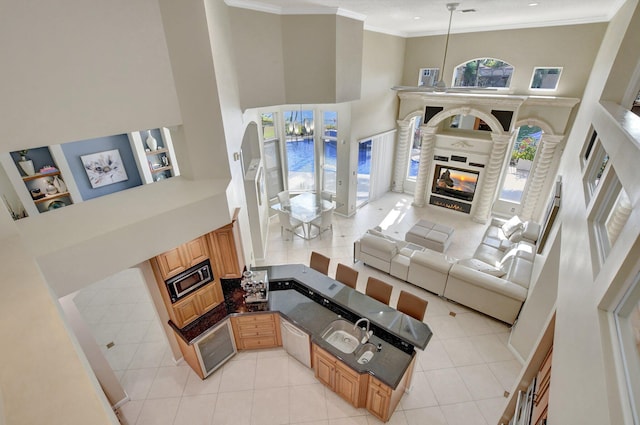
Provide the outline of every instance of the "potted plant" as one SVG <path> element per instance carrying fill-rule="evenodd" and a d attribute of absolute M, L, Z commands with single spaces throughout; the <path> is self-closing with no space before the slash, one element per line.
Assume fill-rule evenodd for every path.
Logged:
<path fill-rule="evenodd" d="M 32 160 L 31 160 L 26 156 L 29 149 L 19 150 L 18 152 L 20 156 L 20 161 L 18 161 L 18 164 L 23 171 L 27 176 L 31 176 L 35 174 L 35 169 Z"/>
<path fill-rule="evenodd" d="M 514 152 L 511 159 L 517 161 L 516 169 L 521 170 L 530 170 L 536 151 L 537 147 L 533 144 L 534 140 L 528 137 L 522 140 L 518 146 L 518 150 Z"/>

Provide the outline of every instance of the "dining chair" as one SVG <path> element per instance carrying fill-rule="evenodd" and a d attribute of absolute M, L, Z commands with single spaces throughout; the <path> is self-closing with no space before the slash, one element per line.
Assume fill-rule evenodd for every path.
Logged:
<path fill-rule="evenodd" d="M 278 193 L 277 196 L 281 207 L 286 208 L 290 208 L 291 204 L 290 203 L 290 199 L 289 192 L 286 190 Z"/>
<path fill-rule="evenodd" d="M 341 263 L 338 263 L 336 271 L 335 280 L 336 280 L 354 289 L 356 289 L 358 275 L 358 271 L 357 271 L 352 268 Z"/>
<path fill-rule="evenodd" d="M 367 284 L 365 294 L 383 303 L 388 304 L 391 296 L 392 290 L 392 286 L 378 279 L 373 277 L 368 277 Z"/>
<path fill-rule="evenodd" d="M 325 191 L 322 191 L 321 194 L 321 199 L 331 202 L 333 202 L 333 193 Z"/>
<path fill-rule="evenodd" d="M 278 210 L 278 215 L 281 227 L 281 236 L 283 235 L 283 231 L 285 230 L 295 235 L 295 229 L 303 226 L 303 222 L 290 216 L 290 213 L 286 211 Z"/>
<path fill-rule="evenodd" d="M 330 264 L 330 258 L 323 255 L 317 252 L 312 251 L 310 261 L 310 268 L 320 272 L 328 276 L 329 262 Z"/>
<path fill-rule="evenodd" d="M 399 298 L 397 305 L 397 310 L 402 312 L 416 319 L 416 320 L 423 321 L 426 312 L 428 301 L 408 292 L 401 290 Z"/>
<path fill-rule="evenodd" d="M 322 232 L 329 230 L 333 231 L 332 226 L 332 222 L 334 209 L 330 208 L 322 211 L 319 217 L 311 221 L 310 225 L 318 228 L 319 236 L 322 237 Z"/>

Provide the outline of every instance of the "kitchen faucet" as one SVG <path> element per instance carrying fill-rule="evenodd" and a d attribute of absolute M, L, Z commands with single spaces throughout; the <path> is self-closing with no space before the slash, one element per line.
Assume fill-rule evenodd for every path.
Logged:
<path fill-rule="evenodd" d="M 369 319 L 365 318 L 360 318 L 354 325 L 354 329 L 359 327 L 360 322 L 366 322 L 366 330 L 361 342 L 363 344 L 367 342 L 369 340 L 373 333 L 373 331 L 370 331 L 370 323 Z"/>

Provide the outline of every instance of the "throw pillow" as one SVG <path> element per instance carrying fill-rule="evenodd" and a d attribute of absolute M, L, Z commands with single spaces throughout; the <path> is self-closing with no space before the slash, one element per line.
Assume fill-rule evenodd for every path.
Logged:
<path fill-rule="evenodd" d="M 516 231 L 522 228 L 523 223 L 520 218 L 516 215 L 517 216 L 514 216 L 503 224 L 501 228 L 506 237 L 508 238 Z"/>
<path fill-rule="evenodd" d="M 523 240 L 523 231 L 522 229 L 518 229 L 515 231 L 508 237 L 508 241 L 512 242 L 510 243 L 515 243 L 519 242 Z"/>
<path fill-rule="evenodd" d="M 465 259 L 458 262 L 458 264 L 468 267 L 481 272 L 486 273 L 499 278 L 505 276 L 506 272 L 499 268 L 497 268 L 483 262 L 483 261 L 473 258 L 469 259 Z"/>

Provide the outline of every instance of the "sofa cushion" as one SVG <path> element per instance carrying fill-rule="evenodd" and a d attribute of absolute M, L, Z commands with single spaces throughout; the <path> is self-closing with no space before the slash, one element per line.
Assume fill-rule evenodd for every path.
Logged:
<path fill-rule="evenodd" d="M 523 239 L 536 243 L 538 239 L 541 229 L 540 224 L 530 221 L 523 223 L 522 234 Z"/>
<path fill-rule="evenodd" d="M 449 275 L 455 278 L 472 284 L 480 288 L 483 288 L 489 291 L 498 293 L 511 298 L 521 301 L 526 299 L 528 290 L 525 287 L 515 284 L 503 278 L 497 278 L 488 274 L 480 273 L 474 270 L 456 263 L 451 268 Z M 446 289 L 445 290 L 445 297 L 447 296 Z M 451 284 L 447 282 L 447 287 Z"/>
<path fill-rule="evenodd" d="M 398 248 L 396 242 L 370 234 L 364 234 L 360 241 L 360 248 L 361 252 L 368 254 L 374 257 L 389 261 L 398 253 Z"/>
<path fill-rule="evenodd" d="M 500 267 L 500 263 L 505 253 L 498 248 L 482 243 L 477 247 L 477 248 L 473 256 L 473 258 L 477 259 L 490 265 L 496 267 Z"/>
<path fill-rule="evenodd" d="M 533 263 L 523 258 L 515 257 L 510 261 L 509 268 L 504 278 L 514 283 L 519 285 L 524 288 L 528 289 L 530 283 L 533 267 Z"/>
<path fill-rule="evenodd" d="M 441 253 L 427 249 L 423 251 L 415 251 L 410 259 L 410 266 L 417 265 L 436 270 L 447 274 L 451 266 L 456 260 Z"/>
<path fill-rule="evenodd" d="M 522 228 L 523 224 L 523 223 L 520 218 L 516 215 L 511 218 L 504 223 L 501 228 L 504 234 L 508 239 L 513 233 Z"/>
<path fill-rule="evenodd" d="M 478 271 L 497 277 L 502 277 L 506 275 L 506 272 L 500 268 L 494 267 L 484 262 L 474 258 L 459 260 L 458 264 L 466 266 Z"/>

